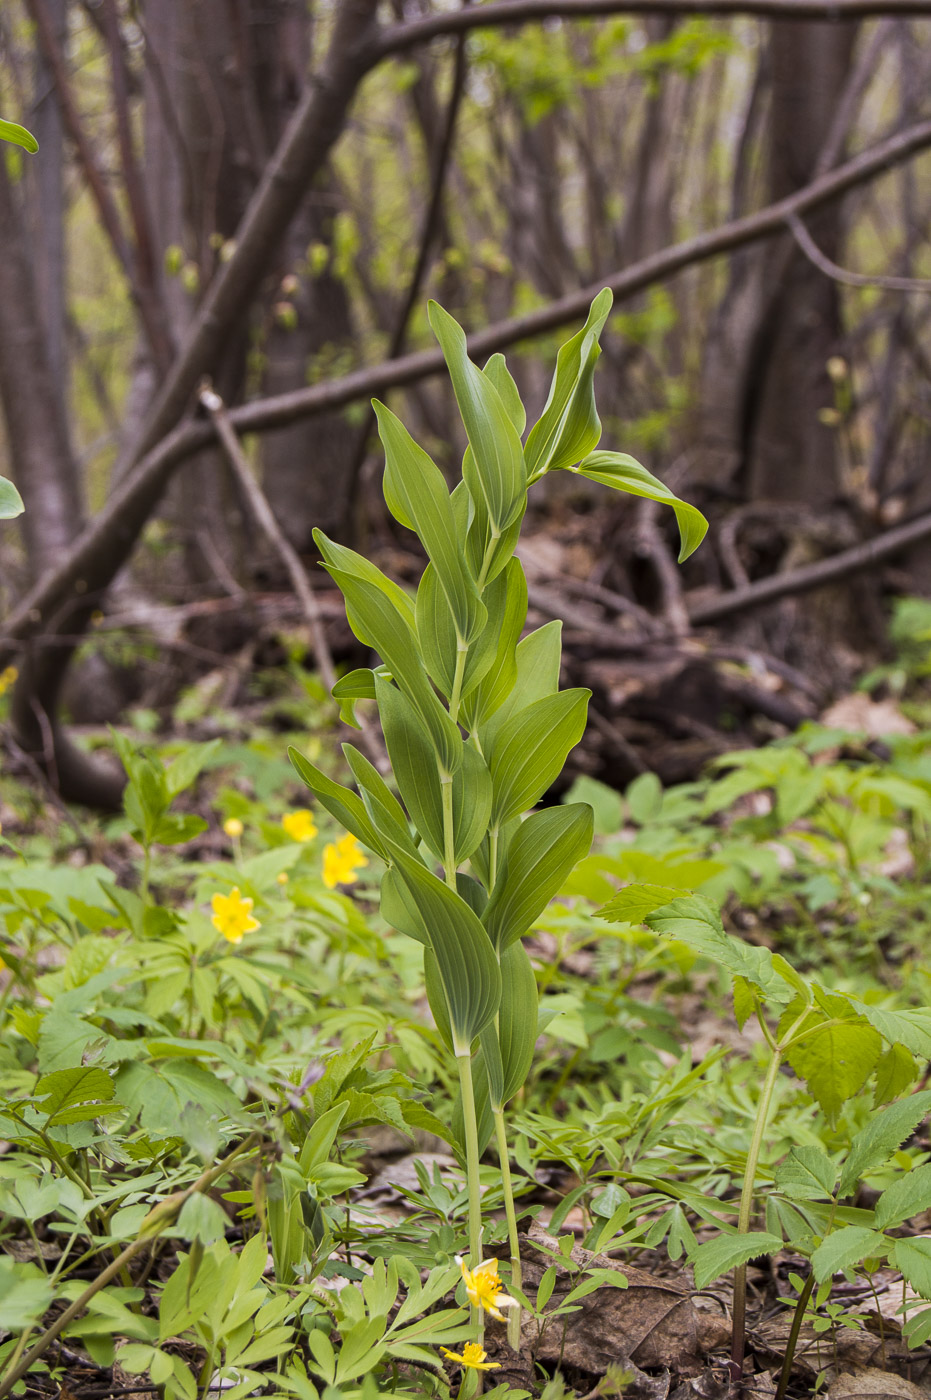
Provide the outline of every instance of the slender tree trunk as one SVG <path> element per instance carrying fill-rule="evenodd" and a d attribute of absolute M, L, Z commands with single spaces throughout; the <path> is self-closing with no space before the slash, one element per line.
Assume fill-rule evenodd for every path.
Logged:
<path fill-rule="evenodd" d="M 836 499 L 839 491 L 834 433 L 820 421 L 820 411 L 834 402 L 825 364 L 837 347 L 841 327 L 837 286 L 796 251 L 770 290 L 750 354 L 743 423 L 744 473 L 749 497 L 798 501 L 819 508 Z M 828 136 L 850 67 L 857 26 L 849 22 L 818 24 L 779 20 L 771 25 L 772 104 L 769 147 L 770 197 L 775 200 L 790 194 L 811 179 Z M 841 213 L 836 204 L 819 211 L 809 222 L 810 232 L 828 257 L 836 259 L 841 237 Z M 778 244 L 771 250 L 768 267 L 776 266 L 784 257 Z"/>

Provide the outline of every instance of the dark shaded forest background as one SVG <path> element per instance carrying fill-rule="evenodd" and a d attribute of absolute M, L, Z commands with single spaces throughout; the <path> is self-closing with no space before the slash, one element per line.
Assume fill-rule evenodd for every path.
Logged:
<path fill-rule="evenodd" d="M 358 663 L 340 605 L 315 564 L 314 526 L 372 553 L 395 577 L 417 577 L 411 539 L 387 518 L 379 488 L 381 458 L 368 399 L 385 396 L 438 463 L 454 473 L 465 443 L 425 316 L 432 295 L 467 327 L 476 359 L 503 348 L 534 420 L 545 398 L 556 347 L 603 284 L 616 291 L 596 384 L 606 447 L 631 453 L 712 520 L 706 545 L 679 571 L 671 512 L 548 477 L 523 555 L 536 612 L 565 619 L 569 666 L 594 692 L 592 731 L 578 763 L 617 785 L 650 768 L 667 781 L 686 779 L 729 744 L 773 737 L 820 711 L 886 650 L 888 599 L 930 589 L 931 427 L 931 39 L 926 4 L 771 0 L 583 4 L 511 0 L 457 7 L 403 0 L 9 0 L 0 11 L 0 111 L 36 132 L 39 156 L 8 149 L 0 161 L 0 398 L 5 431 L 0 468 L 19 485 L 27 511 L 0 541 L 1 665 L 16 668 L 3 762 L 43 773 L 65 796 L 106 806 L 118 799 L 116 779 L 87 756 L 80 737 L 138 705 L 166 714 L 185 685 L 214 676 L 226 704 L 256 666 L 297 654 L 326 681 L 331 664 Z M 314 588 L 296 595 L 291 545 Z"/>

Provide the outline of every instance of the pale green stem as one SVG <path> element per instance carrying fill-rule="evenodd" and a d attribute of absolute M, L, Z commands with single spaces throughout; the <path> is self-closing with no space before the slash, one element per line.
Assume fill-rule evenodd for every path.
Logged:
<path fill-rule="evenodd" d="M 453 810 L 452 776 L 441 773 L 440 778 L 442 800 L 444 847 L 444 872 L 447 885 L 453 890 L 457 891 L 455 851 L 455 840 Z"/>
<path fill-rule="evenodd" d="M 773 1053 L 761 1093 L 746 1163 L 738 1219 L 738 1232 L 744 1234 L 749 1231 L 753 1202 L 756 1171 L 761 1151 L 774 1090 L 782 1060 L 782 1053 L 777 1047 Z M 732 1367 L 735 1378 L 742 1373 L 745 1341 L 746 1289 L 746 1264 L 736 1268 L 734 1284 L 732 1356 Z"/>
<path fill-rule="evenodd" d="M 488 545 L 486 547 L 480 572 L 477 582 L 477 587 L 480 594 L 482 593 L 495 546 L 500 537 L 500 532 L 492 528 Z"/>
<path fill-rule="evenodd" d="M 466 1147 L 467 1180 L 469 1205 L 470 1268 L 475 1269 L 482 1259 L 482 1226 L 479 1172 L 479 1148 L 472 1075 L 470 1050 L 466 1050 L 456 1054 L 460 1082 Z M 472 1321 L 476 1329 L 476 1341 L 481 1345 L 483 1341 L 483 1317 L 481 1309 L 472 1308 Z"/>
<path fill-rule="evenodd" d="M 494 888 L 497 876 L 498 850 L 499 827 L 493 827 L 489 833 L 489 894 Z"/>
<path fill-rule="evenodd" d="M 464 672 L 470 644 L 457 639 L 457 651 L 454 676 L 449 705 L 450 716 L 455 724 L 457 723 Z"/>
<path fill-rule="evenodd" d="M 522 1286 L 522 1274 L 517 1225 L 509 1158 L 509 1153 L 503 1107 L 493 1110 L 508 1231 L 512 1280 L 519 1290 Z M 508 1342 L 514 1351 L 520 1351 L 521 1317 L 521 1307 L 515 1307 L 508 1311 Z"/>

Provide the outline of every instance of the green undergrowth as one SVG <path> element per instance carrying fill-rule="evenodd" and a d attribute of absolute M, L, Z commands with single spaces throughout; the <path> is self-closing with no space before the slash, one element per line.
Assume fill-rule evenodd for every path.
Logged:
<path fill-rule="evenodd" d="M 385 1162 L 428 1147 L 458 1158 L 452 1075 L 426 1006 L 421 947 L 385 929 L 375 900 L 376 871 L 323 811 L 312 810 L 281 768 L 282 736 L 258 733 L 243 744 L 174 742 L 151 750 L 117 739 L 130 779 L 123 818 L 82 832 L 46 813 L 37 826 L 26 795 L 4 785 L 0 1026 L 0 1365 L 9 1376 L 46 1328 L 122 1255 L 129 1256 L 35 1361 L 28 1386 L 49 1391 L 76 1363 L 146 1375 L 168 1395 L 192 1400 L 219 1375 L 235 1395 L 448 1395 L 469 1327 L 455 1256 L 465 1250 L 467 1198 L 461 1171 L 417 1166 L 418 1185 L 399 1186 L 392 1212 L 366 1196 L 367 1181 Z M 912 1286 L 903 1322 L 912 1346 L 930 1335 L 931 1248 L 919 1222 L 931 1203 L 931 1160 L 920 1126 L 931 1102 L 918 1077 L 931 1052 L 926 901 L 931 825 L 931 773 L 926 734 L 888 738 L 879 758 L 862 737 L 810 727 L 788 741 L 727 757 L 703 781 L 665 791 L 648 775 L 621 794 L 580 778 L 567 798 L 593 804 L 597 841 L 538 923 L 529 949 L 540 996 L 538 1055 L 513 1111 L 515 1196 L 525 1225 L 536 1216 L 551 1234 L 635 1263 L 662 1247 L 704 1286 L 750 1259 L 786 1250 L 794 1265 L 785 1301 L 830 1329 L 832 1279 L 893 1269 Z M 506 1255 L 500 1174 L 489 1155 L 482 1164 L 487 1251 Z M 566 1326 L 598 1274 L 580 1280 L 577 1302 L 552 1304 L 548 1326 Z M 525 1298 L 542 1323 L 549 1303 Z"/>

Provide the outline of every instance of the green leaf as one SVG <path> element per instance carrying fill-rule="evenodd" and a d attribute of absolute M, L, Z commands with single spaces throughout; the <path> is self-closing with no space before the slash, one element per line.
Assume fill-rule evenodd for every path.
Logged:
<path fill-rule="evenodd" d="M 895 1240 L 889 1254 L 889 1262 L 901 1272 L 904 1279 L 922 1298 L 931 1299 L 931 1237 L 925 1235 L 908 1237 Z"/>
<path fill-rule="evenodd" d="M 110 1075 L 100 1068 L 81 1067 L 55 1071 L 40 1078 L 35 1088 L 34 1095 L 39 1111 L 47 1115 L 47 1127 L 87 1121 L 106 1111 L 102 1106 L 114 1098 L 114 1085 Z"/>
<path fill-rule="evenodd" d="M 872 1024 L 889 1044 L 900 1044 L 923 1060 L 931 1059 L 931 1007 L 910 1008 L 903 1011 L 892 1011 L 850 997 L 854 1008 Z"/>
<path fill-rule="evenodd" d="M 526 424 L 526 414 L 518 388 L 507 367 L 505 356 L 499 352 L 492 355 L 483 367 L 483 373 L 491 382 L 497 391 L 512 423 L 518 435 L 522 435 Z"/>
<path fill-rule="evenodd" d="M 410 833 L 406 814 L 395 796 L 388 787 L 386 782 L 367 758 L 351 744 L 342 744 L 343 753 L 361 791 L 366 810 L 377 828 L 403 846 L 415 858 L 420 858 L 416 845 Z"/>
<path fill-rule="evenodd" d="M 882 1055 L 877 1065 L 874 1098 L 874 1107 L 879 1107 L 901 1096 L 913 1083 L 919 1070 L 913 1054 L 901 1044 L 892 1044 Z"/>
<path fill-rule="evenodd" d="M 222 745 L 223 741 L 218 738 L 203 743 L 189 744 L 176 756 L 166 770 L 164 775 L 166 792 L 173 799 L 192 786 L 202 771 L 211 761 Z"/>
<path fill-rule="evenodd" d="M 548 398 L 541 417 L 529 434 L 525 450 L 525 458 L 528 481 L 532 481 L 551 469 L 570 468 L 593 450 L 601 436 L 601 424 L 596 410 L 593 389 L 593 375 L 600 353 L 599 338 L 613 302 L 613 293 L 606 287 L 593 300 L 585 326 L 560 348 Z"/>
<path fill-rule="evenodd" d="M 338 679 L 332 689 L 332 695 L 340 704 L 340 720 L 356 728 L 360 728 L 355 712 L 355 704 L 359 699 L 375 699 L 374 672 L 371 668 L 358 668 L 347 673 Z"/>
<path fill-rule="evenodd" d="M 494 637 L 495 647 L 491 663 L 475 687 L 464 685 L 460 718 L 471 732 L 485 725 L 513 692 L 518 673 L 518 646 L 526 618 L 528 601 L 526 580 L 520 560 L 511 558 L 502 573 L 487 587 L 483 596 L 488 610 L 489 620 L 486 629 L 489 640 Z M 466 666 L 467 682 L 470 675 L 471 654 Z M 480 649 L 485 640 L 485 633 L 475 646 Z"/>
<path fill-rule="evenodd" d="M 0 140 L 16 145 L 31 153 L 36 153 L 39 147 L 35 137 L 25 127 L 10 121 L 0 119 Z"/>
<path fill-rule="evenodd" d="M 384 734 L 396 781 L 403 800 L 421 836 L 438 860 L 445 861 L 442 780 L 438 771 L 436 754 L 414 708 L 403 694 L 391 683 L 376 678 L 377 696 Z M 484 760 L 471 744 L 463 745 L 463 761 L 451 779 L 455 863 L 468 859 L 487 831 L 492 798 L 492 781 Z"/>
<path fill-rule="evenodd" d="M 883 1229 L 899 1224 L 931 1208 L 931 1165 L 922 1165 L 906 1173 L 885 1190 L 880 1197 L 875 1208 L 875 1222 L 877 1227 Z"/>
<path fill-rule="evenodd" d="M 296 749 L 289 746 L 287 755 L 298 774 L 324 808 L 347 830 L 383 859 L 388 859 L 384 844 L 369 815 L 362 799 L 358 794 L 329 778 Z"/>
<path fill-rule="evenodd" d="M 491 944 L 479 919 L 463 899 L 423 866 L 413 860 L 399 846 L 392 846 L 392 854 L 429 936 L 445 998 L 455 1054 L 468 1053 L 472 1041 L 496 1015 L 501 996 L 501 975 Z"/>
<path fill-rule="evenodd" d="M 689 895 L 675 900 L 652 913 L 645 920 L 648 926 L 664 936 L 678 939 L 702 956 L 719 965 L 734 976 L 741 976 L 759 988 L 766 997 L 778 1001 L 788 1001 L 791 995 L 789 987 L 773 966 L 773 958 L 768 949 L 757 947 L 727 934 L 724 930 L 717 907 L 710 899 L 701 895 Z"/>
<path fill-rule="evenodd" d="M 529 956 L 521 943 L 515 942 L 503 952 L 500 959 L 502 990 L 497 1029 L 503 1077 L 500 1106 L 504 1106 L 525 1084 L 532 1062 L 537 1037 L 539 1000 L 536 981 Z M 492 1025 L 484 1034 L 495 1033 Z"/>
<path fill-rule="evenodd" d="M 675 513 L 679 528 L 681 544 L 679 562 L 683 562 L 698 548 L 708 528 L 708 522 L 697 508 L 681 500 L 666 486 L 629 455 L 598 450 L 585 458 L 573 470 L 584 477 L 632 495 L 671 505 Z"/>
<path fill-rule="evenodd" d="M 484 626 L 486 613 L 460 548 L 450 498 L 442 474 L 425 451 L 415 442 L 399 419 L 387 407 L 376 400 L 373 404 L 386 457 L 384 493 L 389 510 L 401 524 L 416 532 L 432 563 L 452 614 L 457 635 L 461 642 L 469 642 Z"/>
<path fill-rule="evenodd" d="M 510 690 L 479 730 L 483 752 L 488 755 L 501 728 L 518 712 L 533 702 L 556 694 L 558 690 L 561 655 L 561 621 L 555 620 L 528 634 L 519 642 L 514 653 L 516 675 Z"/>
<path fill-rule="evenodd" d="M 429 949 L 429 934 L 406 882 L 397 868 L 392 866 L 383 874 L 380 890 L 380 909 L 382 917 L 390 927 L 424 945 Z"/>
<path fill-rule="evenodd" d="M 645 883 L 635 883 L 624 886 L 609 902 L 596 912 L 596 917 L 618 923 L 643 924 L 651 913 L 668 905 L 681 896 L 682 888 Z"/>
<path fill-rule="evenodd" d="M 883 1166 L 913 1132 L 922 1119 L 931 1111 L 931 1089 L 908 1097 L 874 1115 L 870 1121 L 853 1139 L 847 1160 L 842 1170 L 839 1188 L 839 1195 L 846 1196 L 851 1194 L 862 1177 Z"/>
<path fill-rule="evenodd" d="M 589 852 L 593 835 L 592 809 L 585 803 L 569 806 L 550 808 L 534 813 L 522 822 L 512 839 L 500 867 L 495 886 L 483 915 L 483 921 L 495 948 L 505 949 L 528 930 L 562 887 L 576 863 Z"/>
<path fill-rule="evenodd" d="M 460 653 L 460 644 L 451 610 L 432 564 L 428 564 L 421 578 L 417 593 L 416 612 L 418 639 L 427 671 L 448 700 L 453 695 L 457 657 Z M 477 686 L 494 661 L 498 642 L 497 626 L 487 619 L 485 625 L 467 648 L 460 687 L 460 702 Z M 505 605 L 506 576 L 502 573 L 486 588 L 484 612 L 495 608 L 501 613 Z"/>
<path fill-rule="evenodd" d="M 756 1010 L 759 998 L 758 990 L 743 977 L 738 975 L 734 977 L 733 988 L 733 998 L 734 1012 L 738 1027 L 742 1030 L 749 1018 Z"/>
<path fill-rule="evenodd" d="M 754 1258 L 775 1253 L 782 1248 L 782 1241 L 778 1236 L 765 1232 L 725 1234 L 698 1247 L 690 1257 L 694 1270 L 695 1288 L 702 1289 L 722 1275 Z"/>
<path fill-rule="evenodd" d="M 788 1050 L 787 1059 L 795 1071 L 805 1082 L 832 1125 L 844 1103 L 859 1093 L 876 1064 L 882 1049 L 882 1040 L 877 1031 L 858 1019 L 834 1024 L 826 1023 Z"/>
<path fill-rule="evenodd" d="M 832 1197 L 837 1176 L 837 1169 L 833 1161 L 819 1148 L 811 1146 L 794 1147 L 786 1159 L 775 1170 L 775 1183 L 778 1189 L 794 1200 L 805 1201 L 814 1201 Z"/>
<path fill-rule="evenodd" d="M 335 568 L 381 591 L 391 603 L 413 633 L 415 627 L 413 599 L 404 590 L 361 554 L 332 540 L 321 529 L 314 529 L 313 537 L 323 557 L 324 564 L 327 569 Z"/>
<path fill-rule="evenodd" d="M 169 1059 L 155 1066 L 132 1060 L 123 1064 L 118 1072 L 116 1085 L 119 1096 L 133 1118 L 138 1116 L 141 1127 L 154 1136 L 185 1136 L 184 1109 L 189 1104 L 195 1104 L 207 1113 L 223 1118 L 236 1114 L 240 1108 L 239 1100 L 225 1084 L 200 1064 L 181 1059 Z"/>
<path fill-rule="evenodd" d="M 526 486 L 522 447 L 519 435 L 494 384 L 468 359 L 465 333 L 453 318 L 434 301 L 429 304 L 430 323 L 447 363 L 455 394 L 472 453 L 471 459 L 464 462 L 463 474 L 473 501 L 483 500 L 493 533 L 500 534 L 522 514 L 526 503 Z"/>
<path fill-rule="evenodd" d="M 160 818 L 152 831 L 151 840 L 157 844 L 174 846 L 186 843 L 209 828 L 206 820 L 194 814 L 177 814 L 169 813 Z"/>
<path fill-rule="evenodd" d="M 42 1274 L 36 1265 L 23 1263 L 14 1260 L 5 1254 L 0 1254 L 0 1331 L 17 1333 L 38 1323 L 54 1300 L 54 1290 L 47 1277 Z"/>
<path fill-rule="evenodd" d="M 533 806 L 561 772 L 568 754 L 584 733 L 590 690 L 578 688 L 563 691 L 534 702 L 514 713 L 497 732 L 488 759 L 494 790 L 491 825 L 499 826 Z"/>
<path fill-rule="evenodd" d="M 14 484 L 4 477 L 0 476 L 0 519 L 10 519 L 18 516 L 24 512 L 24 504 L 20 495 Z"/>
<path fill-rule="evenodd" d="M 812 1268 L 818 1284 L 828 1280 L 835 1274 L 846 1270 L 879 1253 L 884 1253 L 887 1242 L 881 1233 L 868 1227 L 851 1225 L 830 1234 L 812 1254 Z"/>

